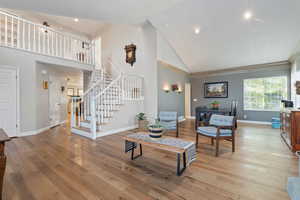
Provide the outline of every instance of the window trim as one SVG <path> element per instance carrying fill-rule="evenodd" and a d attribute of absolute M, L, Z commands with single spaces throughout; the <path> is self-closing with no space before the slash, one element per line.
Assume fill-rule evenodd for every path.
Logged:
<path fill-rule="evenodd" d="M 276 75 L 274 76 L 261 77 L 253 78 L 249 78 L 243 79 L 243 110 L 246 111 L 264 112 L 280 112 L 280 108 L 276 109 L 258 109 L 252 108 L 254 109 L 249 108 L 245 108 L 245 80 L 263 79 L 278 77 L 282 77 L 286 79 L 286 93 L 287 99 L 289 95 L 288 88 L 288 76 L 286 75 L 280 75 L 276 76 Z"/>

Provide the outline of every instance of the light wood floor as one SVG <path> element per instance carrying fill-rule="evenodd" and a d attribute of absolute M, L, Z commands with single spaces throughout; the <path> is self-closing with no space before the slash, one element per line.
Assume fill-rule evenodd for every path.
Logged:
<path fill-rule="evenodd" d="M 75 135 L 71 135 L 68 128 L 64 126 L 55 128 L 39 135 L 21 138 L 9 143 L 6 149 L 8 156 L 8 163 L 4 185 L 4 200 L 62 200 L 127 199 L 131 200 L 164 199 L 177 200 L 181 199 L 214 200 L 284 200 L 289 198 L 285 189 L 288 176 L 297 176 L 297 160 L 282 141 L 279 135 L 279 131 L 264 126 L 240 125 L 237 136 L 237 153 L 231 154 L 230 142 L 222 142 L 219 158 L 214 157 L 214 149 L 207 138 L 201 137 L 197 159 L 184 173 L 180 178 L 175 175 L 176 163 L 176 155 L 171 153 L 144 147 L 144 156 L 132 162 L 129 154 L 124 154 L 124 142 L 120 137 L 128 132 L 105 137 L 92 141 Z M 180 137 L 194 140 L 193 121 L 181 122 Z"/>

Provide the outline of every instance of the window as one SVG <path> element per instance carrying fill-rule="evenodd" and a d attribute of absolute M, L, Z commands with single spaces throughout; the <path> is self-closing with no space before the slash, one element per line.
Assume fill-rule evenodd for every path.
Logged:
<path fill-rule="evenodd" d="M 279 111 L 282 98 L 283 99 L 287 99 L 287 76 L 280 76 L 276 77 L 259 78 L 251 79 L 244 79 L 244 110 L 252 110 L 273 111 Z"/>

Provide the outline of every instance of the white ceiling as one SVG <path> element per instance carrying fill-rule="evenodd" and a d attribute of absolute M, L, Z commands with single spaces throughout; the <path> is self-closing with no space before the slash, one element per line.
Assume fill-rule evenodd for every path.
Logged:
<path fill-rule="evenodd" d="M 151 21 L 154 25 L 165 37 L 181 57 L 183 61 L 189 68 L 191 72 L 205 71 L 222 69 L 287 60 L 291 55 L 297 44 L 300 39 L 300 0 L 249 0 L 250 8 L 254 14 L 253 20 L 247 21 L 243 19 L 243 13 L 247 8 L 247 1 L 241 0 L 188 0 L 161 14 L 151 17 Z M 200 35 L 195 34 L 193 28 L 198 26 L 201 28 Z"/>
<path fill-rule="evenodd" d="M 112 0 L 108 1 L 102 0 L 53 0 L 49 1 L 29 0 L 22 4 L 17 0 L 1 0 L 0 6 L 21 9 L 33 10 L 50 14 L 57 15 L 98 20 L 108 23 L 139 23 L 147 19 L 153 24 L 174 49 L 176 53 L 181 59 L 191 72 L 197 72 L 222 69 L 287 60 L 296 48 L 300 38 L 300 0 L 162 0 Z M 93 29 L 95 25 L 100 29 L 105 28 L 104 23 L 95 24 L 85 28 L 71 22 L 52 17 L 53 21 L 66 24 L 70 24 L 70 28 L 88 34 L 92 32 L 96 33 L 99 29 Z M 251 21 L 245 21 L 243 18 L 243 11 L 250 9 L 255 15 Z M 202 28 L 199 35 L 194 34 L 194 27 Z"/>
<path fill-rule="evenodd" d="M 116 23 L 140 23 L 144 21 L 149 17 L 163 11 L 184 0 L 46 0 L 25 0 L 24 2 L 19 0 L 1 0 L 0 5 L 1 7 L 8 8 L 41 12 L 53 15 L 73 17 L 99 20 Z"/>

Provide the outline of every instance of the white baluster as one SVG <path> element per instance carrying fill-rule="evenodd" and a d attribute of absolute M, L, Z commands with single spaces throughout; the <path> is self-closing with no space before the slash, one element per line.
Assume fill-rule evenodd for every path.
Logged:
<path fill-rule="evenodd" d="M 23 20 L 22 31 L 23 31 L 22 36 L 22 43 L 23 49 L 26 49 L 26 43 L 25 36 L 26 28 L 26 24 Z"/>
<path fill-rule="evenodd" d="M 74 109 L 74 100 L 75 99 L 71 98 L 71 127 L 75 127 L 75 123 L 76 124 L 75 122 Z"/>
<path fill-rule="evenodd" d="M 54 52 L 54 33 L 55 32 L 51 31 L 51 55 L 55 56 L 53 55 L 55 55 Z"/>
<path fill-rule="evenodd" d="M 18 17 L 17 22 L 17 48 L 20 48 L 20 20 Z"/>
<path fill-rule="evenodd" d="M 47 42 L 47 54 L 50 55 L 50 34 L 51 36 L 50 29 L 49 31 L 47 27 L 47 33 L 45 34 Z"/>
<path fill-rule="evenodd" d="M 8 21 L 7 16 L 5 16 L 5 44 L 7 47 L 8 43 L 7 45 L 8 37 L 8 32 L 7 28 L 9 27 L 7 27 L 8 23 L 7 25 Z"/>
<path fill-rule="evenodd" d="M 2 43 L 2 15 L 0 12 L 0 46 Z"/>
<path fill-rule="evenodd" d="M 58 33 L 55 33 L 55 56 L 59 56 L 58 51 Z"/>
<path fill-rule="evenodd" d="M 46 54 L 46 34 L 45 30 L 42 34 L 43 44 L 42 42 L 43 46 L 43 53 Z"/>
<path fill-rule="evenodd" d="M 36 51 L 36 26 L 34 23 L 33 28 L 33 51 Z"/>
<path fill-rule="evenodd" d="M 96 115 L 95 104 L 95 100 L 93 97 L 91 100 L 91 127 L 92 139 L 96 139 L 97 130 L 95 129 L 97 129 L 96 124 Z"/>
<path fill-rule="evenodd" d="M 0 12 L 0 46 L 2 43 L 2 15 Z"/>
<path fill-rule="evenodd" d="M 28 24 L 28 36 L 27 34 L 28 38 L 28 50 L 31 50 L 31 24 Z"/>
<path fill-rule="evenodd" d="M 14 20 L 12 16 L 11 19 L 11 47 L 14 47 L 14 22 L 13 24 Z"/>
<path fill-rule="evenodd" d="M 41 53 L 41 30 L 39 26 L 38 31 L 38 53 Z"/>
<path fill-rule="evenodd" d="M 79 98 L 77 99 L 78 105 L 78 123 L 80 126 L 81 120 L 81 101 L 79 101 L 80 99 Z"/>

